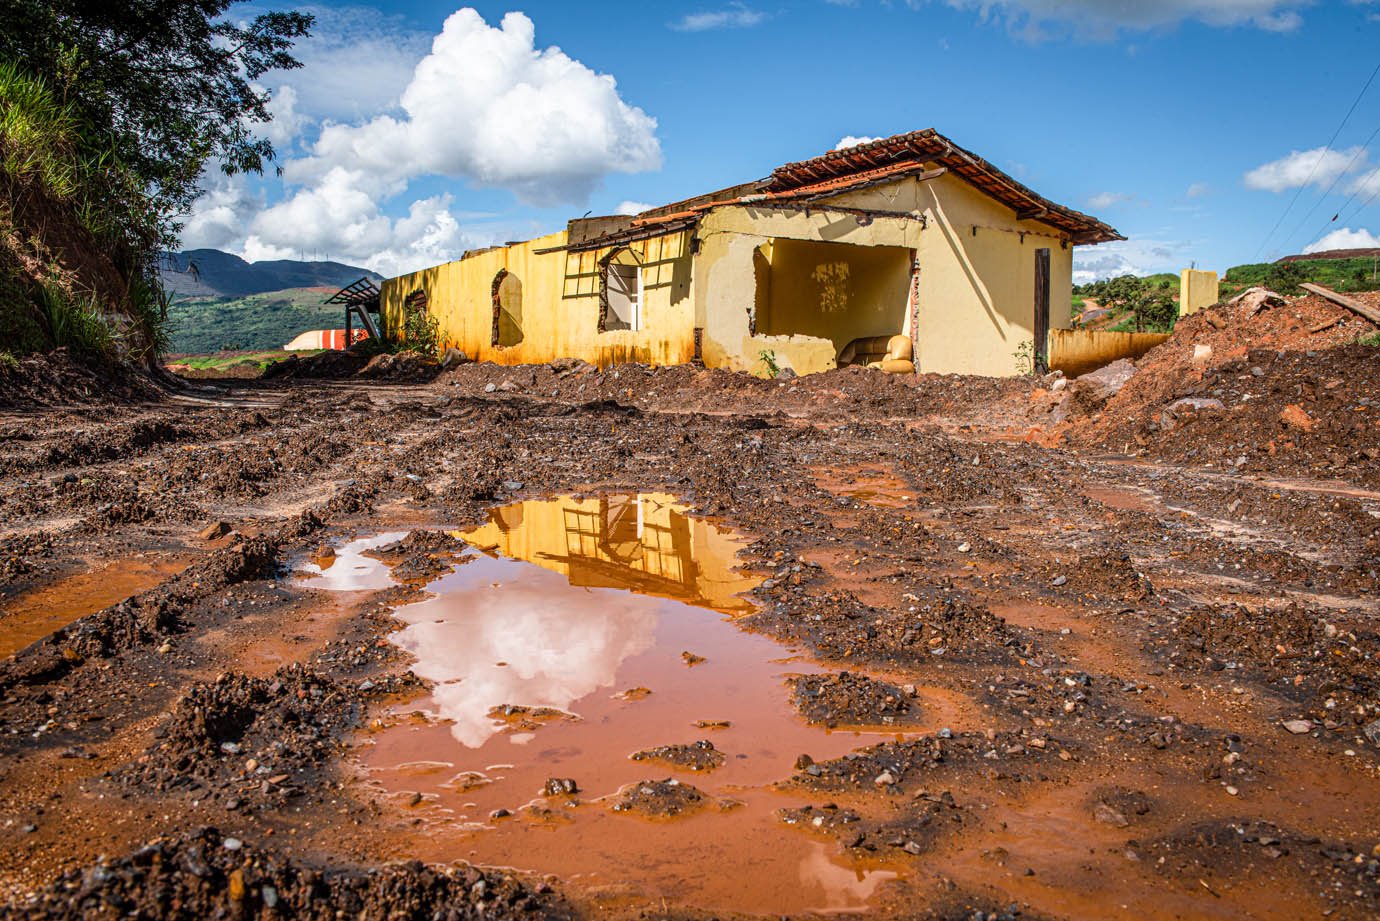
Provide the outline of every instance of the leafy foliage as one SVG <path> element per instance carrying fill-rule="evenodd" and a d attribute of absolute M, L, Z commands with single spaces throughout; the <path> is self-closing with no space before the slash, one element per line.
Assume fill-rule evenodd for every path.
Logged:
<path fill-rule="evenodd" d="M 399 345 L 403 350 L 412 351 L 429 356 L 437 356 L 439 345 L 439 322 L 423 305 L 414 308 L 410 307 L 406 310 Z"/>
<path fill-rule="evenodd" d="M 1350 292 L 1380 290 L 1380 260 L 1373 257 L 1355 257 L 1340 259 L 1305 259 L 1282 263 L 1249 264 L 1233 267 L 1226 272 L 1223 281 L 1224 294 L 1257 285 L 1265 285 L 1282 294 L 1298 295 L 1300 291 L 1294 290 L 1300 282 L 1310 282 L 1319 284 L 1340 292 Z"/>
<path fill-rule="evenodd" d="M 1086 298 L 1093 298 L 1102 306 L 1129 316 L 1116 329 L 1129 325 L 1136 331 L 1171 331 L 1178 317 L 1179 308 L 1174 296 L 1174 289 L 1177 279 L 1170 275 L 1159 275 L 1143 278 L 1131 275 L 1124 275 L 1118 277 L 1081 286 L 1075 289 L 1077 294 Z"/>
<path fill-rule="evenodd" d="M 253 134 L 255 125 L 269 122 L 269 94 L 254 82 L 270 70 L 300 67 L 290 51 L 294 41 L 306 35 L 314 19 L 299 12 L 264 12 L 243 23 L 226 15 L 236 0 L 124 0 L 106 3 L 87 0 L 7 0 L 0 8 L 0 60 L 23 62 L 32 75 L 49 81 L 78 119 L 104 134 L 113 158 L 127 169 L 160 217 L 170 218 L 186 210 L 197 195 L 197 178 L 208 159 L 215 158 L 227 172 L 260 172 L 273 157 L 272 144 Z"/>
<path fill-rule="evenodd" d="M 263 13 L 244 23 L 225 17 L 235 0 L 129 0 L 102 4 L 91 0 L 6 0 L 0 7 L 0 330 L 8 348 L 20 352 L 65 345 L 81 353 L 148 362 L 168 347 L 168 304 L 156 278 L 157 254 L 175 239 L 178 219 L 196 198 L 198 177 L 212 158 L 227 172 L 261 171 L 273 155 L 272 145 L 253 134 L 255 124 L 269 120 L 268 95 L 253 82 L 270 69 L 299 66 L 289 53 L 293 40 L 306 34 L 312 17 L 297 13 Z"/>

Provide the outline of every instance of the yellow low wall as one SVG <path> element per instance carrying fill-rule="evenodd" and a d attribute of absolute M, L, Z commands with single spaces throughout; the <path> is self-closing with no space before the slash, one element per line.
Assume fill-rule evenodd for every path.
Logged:
<path fill-rule="evenodd" d="M 1059 329 L 1052 329 L 1049 334 L 1049 365 L 1051 370 L 1059 370 L 1069 377 L 1075 377 L 1104 366 L 1122 358 L 1138 358 L 1169 338 L 1168 334 Z"/>

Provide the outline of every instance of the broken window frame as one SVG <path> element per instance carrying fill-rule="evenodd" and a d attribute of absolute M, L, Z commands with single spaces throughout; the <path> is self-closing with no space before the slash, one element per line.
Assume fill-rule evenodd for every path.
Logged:
<path fill-rule="evenodd" d="M 643 329 L 643 311 L 646 289 L 642 259 L 636 250 L 630 247 L 621 247 L 613 250 L 601 261 L 600 282 L 600 307 L 598 329 L 599 333 L 622 332 L 636 332 Z M 612 309 L 609 296 L 610 286 L 609 281 L 615 266 L 632 268 L 635 290 L 631 291 L 624 289 L 628 296 L 630 317 L 625 320 Z M 618 259 L 625 253 L 629 254 L 633 261 L 624 263 Z M 610 325 L 610 318 L 617 316 L 621 325 Z M 620 270 L 619 277 L 627 277 Z"/>

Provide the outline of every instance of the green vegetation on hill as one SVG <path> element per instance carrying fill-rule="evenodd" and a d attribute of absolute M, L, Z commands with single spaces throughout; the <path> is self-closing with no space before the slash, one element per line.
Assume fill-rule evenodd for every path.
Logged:
<path fill-rule="evenodd" d="M 173 300 L 169 309 L 172 342 L 170 350 L 176 353 L 197 354 L 231 350 L 262 350 L 279 349 L 300 333 L 316 329 L 339 328 L 343 326 L 343 308 L 338 305 L 325 306 L 321 302 L 329 293 L 321 289 L 305 288 L 251 295 L 239 298 L 211 297 L 178 297 Z"/>
<path fill-rule="evenodd" d="M 1359 258 L 1304 260 L 1282 263 L 1247 264 L 1228 269 L 1223 279 L 1224 293 L 1258 285 L 1270 287 L 1282 294 L 1296 295 L 1302 293 L 1296 289 L 1299 282 L 1311 282 L 1342 292 L 1366 291 L 1380 289 L 1380 276 L 1375 258 Z"/>
<path fill-rule="evenodd" d="M 1101 307 L 1110 311 L 1110 317 L 1102 323 L 1102 328 L 1117 331 L 1170 332 L 1177 320 L 1179 277 L 1168 273 L 1161 273 L 1144 277 L 1128 275 L 1073 287 L 1074 302 L 1081 308 L 1085 299 L 1093 299 Z"/>

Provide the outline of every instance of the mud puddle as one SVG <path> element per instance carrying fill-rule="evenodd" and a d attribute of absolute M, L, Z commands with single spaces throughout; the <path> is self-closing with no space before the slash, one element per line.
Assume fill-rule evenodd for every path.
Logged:
<path fill-rule="evenodd" d="M 848 467 L 812 467 L 810 472 L 816 486 L 837 496 L 849 498 L 875 507 L 891 509 L 905 509 L 915 506 L 915 490 L 909 486 L 892 471 L 877 465 L 863 465 Z"/>
<path fill-rule="evenodd" d="M 808 724 L 792 709 L 787 677 L 823 670 L 788 648 L 733 623 L 752 608 L 741 594 L 756 583 L 734 567 L 743 539 L 685 514 L 668 495 L 527 501 L 494 511 L 487 525 L 461 535 L 473 548 L 467 561 L 426 587 L 432 597 L 394 610 L 405 626 L 391 638 L 415 657 L 414 672 L 434 684 L 430 695 L 397 706 L 362 738 L 356 757 L 368 788 L 408 823 L 407 854 L 429 861 L 464 861 L 555 875 L 596 904 L 612 907 L 674 903 L 715 910 L 771 913 L 862 911 L 897 875 L 893 867 L 853 863 L 831 843 L 781 823 L 777 810 L 804 804 L 802 796 L 777 793 L 771 785 L 792 775 L 798 755 L 832 759 L 897 732 L 830 731 Z M 356 564 L 353 553 L 342 551 L 331 569 Z"/>
<path fill-rule="evenodd" d="M 0 657 L 11 655 L 73 622 L 156 586 L 182 571 L 188 560 L 157 558 L 134 558 L 105 564 L 99 568 L 73 575 L 9 599 L 0 598 Z"/>

